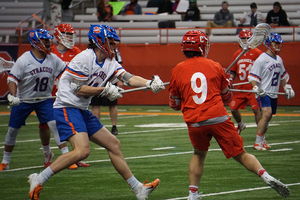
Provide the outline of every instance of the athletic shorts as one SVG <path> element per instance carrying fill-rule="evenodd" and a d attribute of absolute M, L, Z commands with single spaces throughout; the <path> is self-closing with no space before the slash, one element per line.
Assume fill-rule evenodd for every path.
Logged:
<path fill-rule="evenodd" d="M 272 114 L 276 114 L 277 106 L 277 98 L 271 98 L 267 95 L 264 97 L 258 97 L 257 100 L 260 108 L 263 107 L 271 107 L 272 111 Z"/>
<path fill-rule="evenodd" d="M 229 106 L 231 109 L 232 110 L 236 110 L 245 109 L 248 104 L 250 104 L 252 109 L 252 110 L 257 109 L 259 109 L 259 106 L 254 93 L 243 93 L 245 94 L 238 93 L 234 93 L 232 100 L 229 105 Z"/>
<path fill-rule="evenodd" d="M 94 96 L 91 100 L 91 101 L 90 105 L 95 106 L 113 106 L 117 105 L 117 100 L 111 101 L 107 98 L 106 97 L 102 97 Z"/>
<path fill-rule="evenodd" d="M 9 127 L 16 128 L 21 128 L 21 126 L 25 126 L 25 120 L 27 119 L 31 112 L 35 111 L 39 121 L 41 124 L 45 124 L 50 121 L 54 120 L 53 111 L 53 102 L 52 98 L 38 103 L 26 103 L 22 102 L 17 106 L 13 106 L 11 112 L 9 124 Z"/>
<path fill-rule="evenodd" d="M 93 115 L 92 114 L 89 110 L 81 110 L 77 108 L 68 107 L 66 108 L 55 108 L 54 111 L 54 116 L 56 121 L 56 125 L 58 130 L 61 142 L 66 140 L 78 132 L 86 132 L 88 135 L 90 137 L 102 128 L 103 126 L 98 119 L 98 118 Z"/>
<path fill-rule="evenodd" d="M 234 124 L 229 117 L 226 121 L 216 124 L 209 125 L 205 125 L 198 127 L 194 127 L 188 126 L 190 140 L 195 149 L 197 149 L 201 151 L 208 151 L 212 137 L 214 137 L 218 143 L 227 159 L 238 155 L 244 151 L 243 146 L 243 141 L 242 137 L 238 134 L 237 130 L 234 125 Z"/>

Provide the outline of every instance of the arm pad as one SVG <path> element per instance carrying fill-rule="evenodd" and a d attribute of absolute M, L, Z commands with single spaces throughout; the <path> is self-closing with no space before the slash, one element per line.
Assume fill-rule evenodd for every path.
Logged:
<path fill-rule="evenodd" d="M 221 94 L 222 100 L 224 104 L 227 104 L 231 102 L 233 95 L 231 91 L 229 89 L 225 94 Z"/>
<path fill-rule="evenodd" d="M 71 89 L 71 91 L 75 94 L 81 89 L 84 84 L 82 81 L 74 80 L 73 79 L 70 85 Z"/>

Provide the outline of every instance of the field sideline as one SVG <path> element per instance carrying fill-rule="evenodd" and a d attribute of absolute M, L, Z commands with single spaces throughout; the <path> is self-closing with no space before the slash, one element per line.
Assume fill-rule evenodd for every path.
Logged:
<path fill-rule="evenodd" d="M 121 106 L 119 108 L 118 126 L 119 132 L 117 138 L 121 141 L 123 154 L 135 176 L 142 182 L 147 178 L 150 181 L 160 177 L 161 183 L 157 189 L 149 195 L 149 200 L 173 200 L 186 199 L 188 194 L 188 166 L 193 151 L 181 113 L 173 111 L 167 106 Z M 278 113 L 271 121 L 270 127 L 267 133 L 267 139 L 272 148 L 267 151 L 256 151 L 252 148 L 255 138 L 256 129 L 253 115 L 248 107 L 242 111 L 243 119 L 248 126 L 241 134 L 244 140 L 244 146 L 246 151 L 255 155 L 270 174 L 289 185 L 291 192 L 289 199 L 300 200 L 300 172 L 299 168 L 300 158 L 300 137 L 299 133 L 300 127 L 300 107 L 292 107 L 278 107 Z M 134 200 L 135 197 L 130 188 L 114 169 L 104 149 L 91 143 L 91 154 L 85 161 L 92 166 L 88 168 L 80 168 L 74 171 L 70 170 L 64 170 L 53 177 L 46 183 L 40 196 L 40 200 L 72 200 L 81 199 L 90 200 L 94 199 L 107 200 Z M 203 200 L 259 200 L 263 199 L 270 200 L 282 199 L 275 191 L 265 185 L 260 178 L 246 170 L 232 159 L 227 160 L 216 142 L 212 140 L 199 190 L 203 192 Z M 27 176 L 32 173 L 37 173 L 43 169 L 43 157 L 38 133 L 37 118 L 33 113 L 26 122 L 26 126 L 22 127 L 13 153 L 9 171 L 0 172 L 0 200 L 26 200 L 30 184 L 27 183 Z M 7 130 L 8 118 L 10 108 L 6 106 L 0 106 L 0 160 L 2 157 L 5 137 Z M 108 115 L 108 109 L 103 107 L 101 121 L 110 131 L 110 119 Z M 51 142 L 52 150 L 55 154 L 55 158 L 61 154 L 52 138 Z"/>

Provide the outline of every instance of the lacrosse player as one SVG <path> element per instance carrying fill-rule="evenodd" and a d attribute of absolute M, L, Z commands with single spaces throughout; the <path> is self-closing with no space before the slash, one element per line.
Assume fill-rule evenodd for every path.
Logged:
<path fill-rule="evenodd" d="M 67 64 L 79 53 L 82 51 L 77 47 L 73 45 L 75 45 L 75 41 L 76 33 L 74 29 L 70 24 L 63 23 L 55 27 L 54 32 L 55 39 L 57 40 L 57 44 L 53 45 L 51 48 L 51 52 L 57 55 L 63 61 Z M 51 135 L 50 134 L 49 128 L 47 124 L 39 124 L 39 131 L 40 135 L 47 134 Z M 75 164 L 73 164 L 68 168 L 71 169 L 76 169 L 79 167 L 89 167 L 90 165 L 81 161 L 80 161 Z M 55 78 L 54 85 L 52 92 L 52 96 L 55 96 L 57 91 L 57 87 L 59 80 Z M 47 165 L 47 167 L 51 164 L 51 160 Z"/>
<path fill-rule="evenodd" d="M 61 141 L 67 140 L 73 145 L 74 149 L 68 153 L 60 156 L 47 168 L 39 174 L 34 173 L 29 176 L 30 190 L 29 195 L 31 199 L 37 200 L 41 191 L 43 186 L 50 177 L 64 169 L 70 165 L 86 158 L 90 152 L 89 140 L 106 149 L 113 165 L 117 171 L 126 181 L 129 184 L 136 195 L 137 199 L 142 200 L 146 199 L 151 192 L 156 188 L 161 180 L 157 179 L 150 183 L 144 184 L 138 181 L 133 175 L 122 154 L 120 147 L 120 141 L 105 128 L 100 122 L 88 109 L 91 98 L 96 95 L 104 96 L 112 101 L 122 97 L 121 91 L 124 90 L 110 83 L 110 79 L 116 78 L 130 86 L 135 87 L 141 87 L 145 86 L 150 89 L 155 93 L 159 92 L 165 88 L 163 83 L 158 76 L 153 76 L 152 80 L 145 79 L 139 76 L 133 75 L 126 71 L 115 59 L 114 50 L 116 46 L 115 42 L 120 40 L 114 29 L 108 26 L 96 25 L 91 25 L 88 34 L 89 41 L 88 48 L 77 55 L 71 61 L 60 79 L 56 100 L 54 103 L 54 114 L 59 132 Z"/>
<path fill-rule="evenodd" d="M 239 133 L 246 128 L 246 126 L 242 119 L 239 109 L 245 109 L 248 103 L 250 103 L 253 112 L 255 116 L 256 125 L 258 123 L 261 117 L 261 114 L 259 108 L 257 100 L 256 102 L 255 94 L 251 93 L 234 92 L 232 100 L 229 105 L 231 109 L 232 116 L 238 124 L 237 129 Z M 247 77 L 251 68 L 253 63 L 262 52 L 262 51 L 256 48 L 255 49 L 251 49 L 246 53 L 234 64 L 230 70 L 230 79 L 233 80 L 236 78 L 238 79 L 238 83 L 249 83 Z M 238 36 L 238 40 L 240 47 L 240 49 L 234 53 L 232 60 L 233 62 L 237 56 L 241 53 L 244 48 L 246 44 L 247 39 L 248 39 L 252 36 L 252 32 L 248 30 L 242 30 Z M 239 85 L 235 88 L 245 90 L 252 90 L 252 86 L 249 84 Z"/>
<path fill-rule="evenodd" d="M 29 32 L 29 41 L 32 47 L 32 50 L 26 52 L 17 60 L 10 73 L 7 80 L 10 94 L 8 94 L 8 98 L 9 104 L 13 106 L 11 112 L 8 131 L 5 140 L 5 146 L 3 159 L 0 165 L 0 171 L 9 169 L 9 164 L 11 159 L 11 155 L 16 142 L 16 138 L 20 130 L 21 126 L 25 125 L 25 121 L 31 112 L 35 111 L 41 124 L 48 124 L 48 125 L 53 133 L 55 141 L 63 153 L 69 152 L 66 142 L 61 142 L 59 136 L 55 120 L 53 114 L 53 100 L 51 99 L 46 100 L 26 101 L 20 102 L 20 99 L 40 97 L 47 97 L 51 96 L 54 80 L 60 76 L 66 67 L 65 63 L 54 54 L 50 52 L 50 45 L 53 38 L 47 30 L 43 29 L 36 29 Z M 50 134 L 43 134 L 40 135 L 43 147 L 44 157 L 44 166 L 45 168 L 49 166 L 54 155 L 51 151 L 49 146 L 50 138 Z"/>
<path fill-rule="evenodd" d="M 195 200 L 199 198 L 198 189 L 199 184 L 203 171 L 204 163 L 211 140 L 213 136 L 217 141 L 227 159 L 232 157 L 238 162 L 242 164 L 245 168 L 261 177 L 266 184 L 270 186 L 283 196 L 289 196 L 289 190 L 287 186 L 268 174 L 257 159 L 252 155 L 246 152 L 243 147 L 243 139 L 238 133 L 233 123 L 228 115 L 223 103 L 229 102 L 233 96 L 229 90 L 225 72 L 220 64 L 211 60 L 206 58 L 209 51 L 209 43 L 205 33 L 199 30 L 191 30 L 184 35 L 182 41 L 182 50 L 187 59 L 179 64 L 172 70 L 169 89 L 170 96 L 169 101 L 169 106 L 175 110 L 181 110 L 185 121 L 188 127 L 189 137 L 194 148 L 194 154 L 191 159 L 189 170 L 189 200 Z"/>
<path fill-rule="evenodd" d="M 282 86 L 285 92 L 285 97 L 288 99 L 295 97 L 295 93 L 291 85 L 287 83 L 289 76 L 285 69 L 282 59 L 279 55 L 281 51 L 283 40 L 279 34 L 275 33 L 271 33 L 269 38 L 267 38 L 264 44 L 268 49 L 267 51 L 259 56 L 254 63 L 250 71 L 248 78 L 249 81 L 253 87 L 253 89 L 256 93 L 256 97 L 261 109 L 262 117 L 257 126 L 256 140 L 254 144 L 253 148 L 257 150 L 265 150 L 270 147 L 266 141 L 265 136 L 268 126 L 273 114 L 276 114 L 277 105 L 277 101 L 278 95 L 269 93 L 267 92 L 278 92 L 280 84 Z"/>

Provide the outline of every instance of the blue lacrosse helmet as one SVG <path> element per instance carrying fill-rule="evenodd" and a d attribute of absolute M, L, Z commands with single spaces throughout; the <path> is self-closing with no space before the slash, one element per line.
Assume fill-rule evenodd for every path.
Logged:
<path fill-rule="evenodd" d="M 280 52 L 282 47 L 282 42 L 283 44 L 284 42 L 280 34 L 276 33 L 270 33 L 270 36 L 265 40 L 264 45 L 274 53 L 274 54 L 279 55 Z M 272 46 L 272 42 L 274 42 L 281 43 L 279 50 L 278 48 L 277 50 L 273 44 Z"/>
<path fill-rule="evenodd" d="M 88 34 L 89 41 L 93 43 L 104 52 L 108 55 L 109 58 L 112 59 L 114 58 L 115 54 L 114 48 L 111 48 L 111 44 L 115 44 L 114 41 L 120 41 L 120 40 L 115 30 L 111 27 L 107 25 L 91 25 Z"/>
<path fill-rule="evenodd" d="M 45 44 L 42 39 L 51 40 L 53 39 L 53 37 L 49 32 L 48 30 L 44 29 L 36 29 L 34 30 L 29 31 L 28 39 L 32 46 L 37 49 L 47 54 L 50 54 L 51 50 L 51 46 L 49 42 L 49 44 Z"/>

